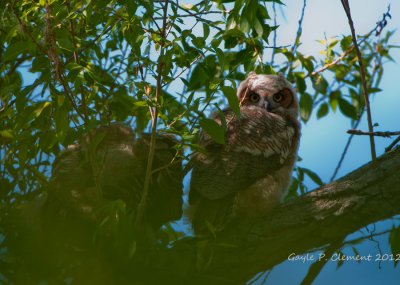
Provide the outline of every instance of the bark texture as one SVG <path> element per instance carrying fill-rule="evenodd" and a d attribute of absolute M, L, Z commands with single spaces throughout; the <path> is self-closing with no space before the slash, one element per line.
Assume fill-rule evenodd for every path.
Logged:
<path fill-rule="evenodd" d="M 169 268 L 168 272 L 191 272 L 191 279 L 194 272 L 198 272 L 195 279 L 201 284 L 242 284 L 247 281 L 258 272 L 265 271 L 286 260 L 290 253 L 299 254 L 338 242 L 350 234 L 372 223 L 387 219 L 400 213 L 400 148 L 382 156 L 374 163 L 369 163 L 336 181 L 282 205 L 267 217 L 250 222 L 244 221 L 233 225 L 215 239 L 206 241 L 200 240 L 180 241 L 157 262 L 162 268 Z"/>

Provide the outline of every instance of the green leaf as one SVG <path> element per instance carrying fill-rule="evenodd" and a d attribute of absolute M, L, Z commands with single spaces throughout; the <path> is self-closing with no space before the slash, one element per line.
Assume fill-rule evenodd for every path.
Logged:
<path fill-rule="evenodd" d="M 63 142 L 67 134 L 68 130 L 69 123 L 68 116 L 68 110 L 65 106 L 61 106 L 57 111 L 55 115 L 55 119 L 56 131 L 57 137 L 60 142 Z"/>
<path fill-rule="evenodd" d="M 232 48 L 236 46 L 237 44 L 242 43 L 245 37 L 244 33 L 240 30 L 236 28 L 228 30 L 223 34 L 223 38 L 225 42 L 225 48 Z"/>
<path fill-rule="evenodd" d="M 188 10 L 193 9 L 194 5 L 195 4 L 180 4 L 181 7 Z"/>
<path fill-rule="evenodd" d="M 359 257 L 360 255 L 358 251 L 355 247 L 352 247 L 352 251 L 353 251 L 355 257 Z M 356 259 L 357 263 L 361 263 L 361 261 L 357 259 L 357 261 Z"/>
<path fill-rule="evenodd" d="M 34 117 L 39 117 L 41 113 L 42 113 L 45 108 L 51 105 L 51 102 L 42 102 L 37 105 L 37 106 L 33 111 L 34 115 L 36 116 Z"/>
<path fill-rule="evenodd" d="M 369 94 L 381 92 L 382 90 L 383 89 L 377 88 L 372 87 L 374 88 L 369 88 L 368 91 Z"/>
<path fill-rule="evenodd" d="M 392 254 L 394 255 L 392 256 L 398 257 L 400 254 L 400 227 L 396 227 L 398 228 L 392 228 L 392 229 L 389 235 L 389 242 Z M 395 258 L 394 263 L 395 266 L 397 266 L 398 262 L 398 258 Z"/>
<path fill-rule="evenodd" d="M 306 83 L 304 77 L 304 73 L 300 72 L 296 72 L 294 73 L 296 80 L 296 84 L 297 88 L 300 93 L 304 93 L 306 89 Z"/>
<path fill-rule="evenodd" d="M 250 31 L 250 23 L 248 21 L 247 17 L 242 15 L 241 19 L 240 20 L 240 30 L 244 33 L 246 33 Z"/>
<path fill-rule="evenodd" d="M 191 39 L 192 37 L 192 42 L 195 47 L 199 49 L 203 49 L 205 45 L 205 39 L 202 37 L 198 37 L 192 36 Z"/>
<path fill-rule="evenodd" d="M 13 134 L 12 130 L 3 130 L 1 131 L 0 132 L 0 137 L 12 139 L 13 138 Z"/>
<path fill-rule="evenodd" d="M 149 102 L 145 101 L 135 101 L 133 104 L 134 106 L 139 107 L 149 107 Z"/>
<path fill-rule="evenodd" d="M 225 129 L 212 119 L 207 119 L 205 118 L 200 121 L 200 125 L 205 132 L 209 135 L 210 135 L 212 139 L 216 142 L 220 144 L 225 144 Z"/>
<path fill-rule="evenodd" d="M 352 42 L 352 38 L 351 36 L 347 36 L 343 38 L 340 43 L 341 47 L 343 51 L 347 51 L 351 46 Z"/>
<path fill-rule="evenodd" d="M 203 36 L 205 40 L 209 35 L 210 33 L 210 29 L 208 24 L 204 23 L 203 24 Z"/>
<path fill-rule="evenodd" d="M 341 267 L 344 263 L 344 262 L 343 258 L 339 258 L 338 261 L 337 265 L 337 269 Z M 337 255 L 341 257 L 345 256 L 343 255 L 345 254 L 341 251 L 336 252 Z"/>
<path fill-rule="evenodd" d="M 301 117 L 305 122 L 308 121 L 309 117 L 310 117 L 313 105 L 313 101 L 311 95 L 310 95 L 307 93 L 303 93 L 302 95 L 301 93 L 300 104 L 300 113 Z"/>
<path fill-rule="evenodd" d="M 317 113 L 317 119 L 319 119 L 327 115 L 329 111 L 329 107 L 327 103 L 322 103 L 324 104 L 321 104 Z"/>
<path fill-rule="evenodd" d="M 128 255 L 130 259 L 131 258 L 135 255 L 137 247 L 137 244 L 135 240 L 134 240 L 130 243 L 129 247 L 129 251 Z"/>
<path fill-rule="evenodd" d="M 339 90 L 335 90 L 329 94 L 329 102 L 331 107 L 333 111 L 336 111 L 338 104 L 339 97 L 340 99 L 341 97 L 341 92 Z"/>
<path fill-rule="evenodd" d="M 336 80 L 341 81 L 348 75 L 350 71 L 350 67 L 342 64 L 337 64 L 333 69 L 335 72 Z"/>
<path fill-rule="evenodd" d="M 229 105 L 238 117 L 240 117 L 240 109 L 238 97 L 237 98 L 236 92 L 232 87 L 228 86 L 222 86 L 221 89 L 228 101 Z"/>
<path fill-rule="evenodd" d="M 254 29 L 260 38 L 263 34 L 264 30 L 262 25 L 259 20 L 255 18 L 254 21 Z"/>
<path fill-rule="evenodd" d="M 305 57 L 299 52 L 297 52 L 297 55 L 302 65 L 308 72 L 308 73 L 312 73 L 314 69 L 314 64 L 312 60 L 314 58 L 311 56 Z"/>
<path fill-rule="evenodd" d="M 305 168 L 302 168 L 302 169 L 307 176 L 314 182 L 319 186 L 325 185 L 324 184 L 324 183 L 318 175 L 314 172 L 309 169 Z"/>
<path fill-rule="evenodd" d="M 336 40 L 333 40 L 329 45 L 329 46 L 327 47 L 332 48 L 340 41 Z"/>
<path fill-rule="evenodd" d="M 355 107 L 343 98 L 339 98 L 338 100 L 339 106 L 340 111 L 346 116 L 353 119 L 357 119 L 357 112 Z"/>
<path fill-rule="evenodd" d="M 315 90 L 320 93 L 324 95 L 326 95 L 328 86 L 329 85 L 325 78 L 323 76 L 319 75 L 318 74 L 316 79 L 315 80 L 313 76 L 312 78 L 313 84 Z"/>
<path fill-rule="evenodd" d="M 8 46 L 2 57 L 2 61 L 13 61 L 21 54 L 27 53 L 30 49 L 32 47 L 32 43 L 30 42 L 16 42 L 18 43 L 14 43 Z"/>

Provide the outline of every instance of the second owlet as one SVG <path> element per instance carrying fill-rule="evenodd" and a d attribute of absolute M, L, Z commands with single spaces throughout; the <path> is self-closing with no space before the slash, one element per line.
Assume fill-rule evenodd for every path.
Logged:
<path fill-rule="evenodd" d="M 238 217 L 243 218 L 260 217 L 271 211 L 284 197 L 290 184 L 294 165 L 297 157 L 300 135 L 300 123 L 298 119 L 298 101 L 291 85 L 282 75 L 258 75 L 253 72 L 240 84 L 237 94 L 240 104 L 240 118 L 229 108 L 223 111 L 224 116 L 213 115 L 213 119 L 221 125 L 221 117 L 225 117 L 227 128 L 224 145 L 214 142 L 212 138 L 205 133 L 201 134 L 199 143 L 206 152 L 196 153 L 193 160 L 193 167 L 190 187 L 189 200 L 192 216 L 192 224 L 196 234 L 205 234 L 208 230 L 220 231 L 232 220 Z"/>

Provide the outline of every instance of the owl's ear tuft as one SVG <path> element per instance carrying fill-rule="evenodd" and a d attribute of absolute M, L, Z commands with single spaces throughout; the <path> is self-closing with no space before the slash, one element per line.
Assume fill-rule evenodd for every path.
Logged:
<path fill-rule="evenodd" d="M 247 78 L 253 77 L 257 75 L 256 72 L 252 71 L 248 74 Z"/>
<path fill-rule="evenodd" d="M 281 72 L 277 73 L 277 74 L 279 78 L 282 78 L 286 80 L 286 78 L 282 72 Z"/>

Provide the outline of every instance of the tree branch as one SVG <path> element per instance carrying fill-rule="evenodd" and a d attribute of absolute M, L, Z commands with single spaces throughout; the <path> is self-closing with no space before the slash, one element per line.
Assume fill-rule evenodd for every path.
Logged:
<path fill-rule="evenodd" d="M 365 72 L 365 68 L 362 60 L 362 56 L 359 47 L 351 14 L 350 6 L 348 0 L 341 0 L 342 4 L 347 16 L 352 35 L 353 44 L 355 49 L 359 64 L 360 73 L 361 77 L 362 89 L 364 97 L 366 111 L 367 115 L 369 132 L 372 133 L 373 131 L 373 127 L 371 111 L 369 99 Z M 375 161 L 376 159 L 376 154 L 374 136 L 370 134 L 370 144 L 372 160 Z"/>
<path fill-rule="evenodd" d="M 386 12 L 383 14 L 383 18 L 379 21 L 377 22 L 375 27 L 358 42 L 359 46 L 363 44 L 371 35 L 375 33 L 375 36 L 379 36 L 384 28 L 387 24 L 387 22 L 386 18 L 390 18 L 391 20 L 390 9 L 390 5 L 389 5 Z M 327 64 L 316 70 L 310 74 L 309 73 L 306 77 L 311 76 L 309 75 L 314 76 L 336 65 L 346 58 L 354 49 L 356 47 L 353 45 L 347 50 L 343 53 L 335 60 Z"/>
<path fill-rule="evenodd" d="M 390 131 L 383 132 L 379 131 L 375 132 L 367 132 L 359 130 L 353 129 L 351 129 L 347 131 L 348 134 L 359 135 L 377 136 L 384 137 L 389 137 L 397 135 L 400 135 L 400 131 L 394 132 L 388 132 Z"/>
<path fill-rule="evenodd" d="M 392 150 L 396 145 L 396 144 L 400 142 L 400 136 L 399 136 L 394 140 L 393 141 L 386 149 L 385 147 L 385 152 L 388 152 Z"/>
<path fill-rule="evenodd" d="M 183 240 L 176 243 L 173 248 L 158 256 L 154 263 L 165 271 L 177 272 L 177 268 L 190 272 L 191 279 L 195 273 L 199 284 L 204 284 L 205 280 L 220 284 L 241 284 L 249 280 L 259 272 L 265 271 L 286 260 L 291 253 L 300 254 L 325 247 L 358 230 L 372 223 L 389 218 L 400 213 L 400 193 L 399 189 L 400 181 L 400 149 L 397 149 L 358 169 L 339 180 L 329 184 L 298 198 L 283 204 L 267 217 L 252 221 L 243 221 L 233 224 L 214 241 L 208 241 L 212 252 L 212 258 L 207 269 L 199 273 L 194 265 L 199 255 L 198 245 L 202 240 Z M 220 281 L 228 276 L 230 280 Z M 184 259 L 185 265 L 180 264 Z"/>
<path fill-rule="evenodd" d="M 158 106 L 160 95 L 162 91 L 162 77 L 164 62 L 163 64 L 164 50 L 163 41 L 160 46 L 160 54 L 158 58 L 157 70 L 156 87 L 155 95 L 154 100 L 154 112 L 152 116 L 152 129 L 149 150 L 148 158 L 144 183 L 142 196 L 140 202 L 138 206 L 137 214 L 135 224 L 135 229 L 138 230 L 143 221 L 144 215 L 147 205 L 147 199 L 152 173 L 152 167 L 155 150 L 157 128 L 158 112 L 159 111 Z M 164 40 L 166 39 L 166 34 L 168 11 L 168 4 L 170 3 L 166 0 L 164 4 L 163 11 L 164 15 L 163 20 L 163 24 L 161 33 Z"/>

